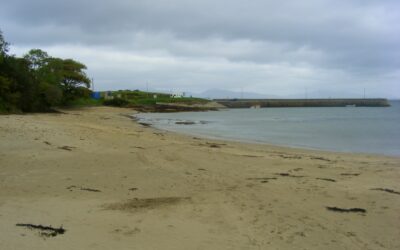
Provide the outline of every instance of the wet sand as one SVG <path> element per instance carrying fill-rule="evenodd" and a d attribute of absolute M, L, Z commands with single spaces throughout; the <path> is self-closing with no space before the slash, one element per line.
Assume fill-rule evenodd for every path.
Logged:
<path fill-rule="evenodd" d="M 374 155 L 334 153 L 204 139 L 162 131 L 141 125 L 127 117 L 133 111 L 126 109 L 100 107 L 75 110 L 65 110 L 63 114 L 40 114 L 0 116 L 0 249 L 400 249 L 400 158 Z M 48 226 L 66 229 L 63 234 L 48 235 L 39 228 L 16 226 L 17 223 Z"/>

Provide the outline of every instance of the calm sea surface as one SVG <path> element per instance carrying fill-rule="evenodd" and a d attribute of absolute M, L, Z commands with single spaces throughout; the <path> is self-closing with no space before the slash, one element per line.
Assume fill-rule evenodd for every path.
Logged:
<path fill-rule="evenodd" d="M 152 124 L 156 127 L 162 129 L 205 137 L 237 140 L 241 141 L 274 144 L 286 146 L 309 148 L 343 152 L 361 152 L 400 156 L 400 101 L 393 101 L 390 107 L 385 108 L 351 107 L 325 108 L 275 108 L 253 109 L 233 109 L 224 111 L 212 112 L 157 113 L 141 114 L 136 117 L 144 121 Z M 180 125 L 175 123 L 180 121 L 192 121 L 196 124 L 188 125 Z"/>

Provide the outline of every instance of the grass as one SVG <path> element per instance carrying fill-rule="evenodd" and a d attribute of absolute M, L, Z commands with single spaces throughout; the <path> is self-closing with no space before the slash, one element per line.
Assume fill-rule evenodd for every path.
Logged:
<path fill-rule="evenodd" d="M 169 103 L 192 104 L 203 104 L 208 102 L 208 100 L 199 98 L 186 97 L 176 98 L 172 98 L 169 94 L 153 92 L 145 92 L 137 90 L 133 91 L 125 90 L 119 90 L 121 91 L 116 91 L 112 93 L 115 98 L 119 97 L 129 102 L 129 104 L 136 105 L 154 105 L 157 103 Z"/>

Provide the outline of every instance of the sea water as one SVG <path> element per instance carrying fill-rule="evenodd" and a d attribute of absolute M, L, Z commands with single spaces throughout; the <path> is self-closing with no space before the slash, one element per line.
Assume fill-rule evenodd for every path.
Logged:
<path fill-rule="evenodd" d="M 150 113 L 136 115 L 139 119 L 152 124 L 157 128 L 204 137 L 227 139 L 250 142 L 273 144 L 285 146 L 308 148 L 342 152 L 352 152 L 373 153 L 400 156 L 400 101 L 392 101 L 390 107 L 353 107 L 287 108 L 236 109 L 230 109 L 221 111 L 199 112 L 165 113 Z M 195 124 L 175 124 L 183 121 Z"/>

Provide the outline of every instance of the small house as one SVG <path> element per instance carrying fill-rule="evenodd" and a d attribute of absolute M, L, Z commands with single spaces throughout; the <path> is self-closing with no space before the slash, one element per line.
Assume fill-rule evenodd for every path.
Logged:
<path fill-rule="evenodd" d="M 180 98 L 184 97 L 184 93 L 182 92 L 177 92 L 172 94 L 171 93 L 171 98 Z"/>

